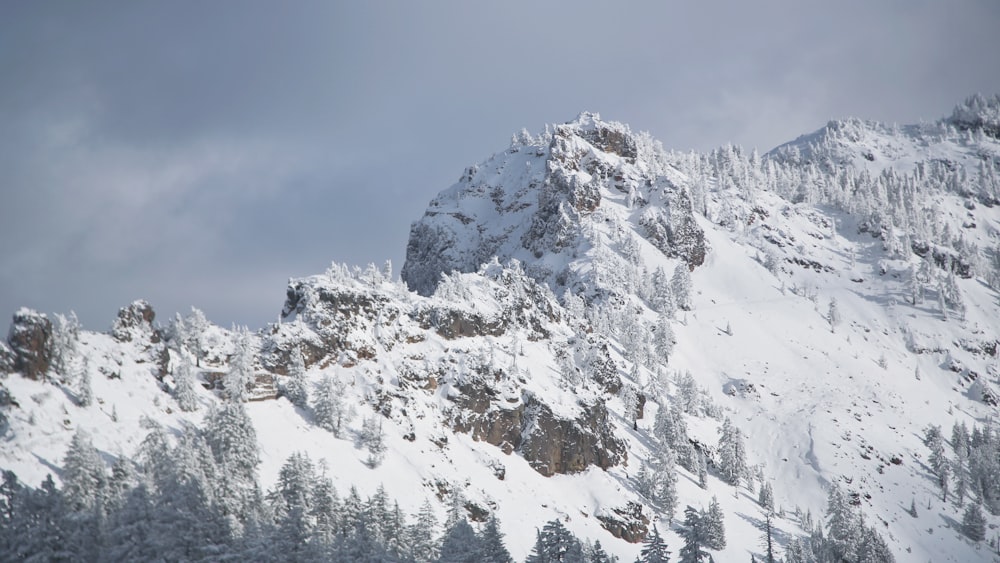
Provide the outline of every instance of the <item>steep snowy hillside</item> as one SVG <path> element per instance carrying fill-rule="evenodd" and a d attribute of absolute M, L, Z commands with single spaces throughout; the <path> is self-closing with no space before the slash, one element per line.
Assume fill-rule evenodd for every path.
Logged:
<path fill-rule="evenodd" d="M 294 453 L 305 452 L 334 483 L 342 523 L 357 496 L 394 499 L 407 517 L 418 518 L 423 503 L 457 535 L 456 515 L 471 519 L 484 538 L 494 515 L 512 555 L 520 561 L 536 548 L 536 531 L 554 523 L 630 562 L 657 529 L 675 555 L 695 542 L 722 562 L 766 558 L 761 539 L 769 525 L 778 556 L 790 561 L 992 561 L 1000 498 L 1000 433 L 991 418 L 1000 400 L 1000 217 L 998 181 L 997 99 L 972 98 L 935 125 L 892 127 L 854 120 L 840 121 L 760 157 L 731 146 L 706 154 L 668 153 L 648 136 L 590 113 L 538 135 L 519 134 L 508 149 L 465 171 L 457 184 L 439 194 L 412 228 L 401 282 L 386 268 L 333 266 L 325 274 L 290 280 L 279 322 L 255 332 L 215 327 L 197 311 L 161 326 L 143 301 L 122 309 L 109 334 L 80 330 L 73 319 L 20 310 L 0 351 L 0 466 L 34 487 L 52 472 L 70 496 L 78 480 L 65 453 L 85 430 L 105 462 L 157 493 L 169 484 L 150 461 L 150 442 L 202 461 L 203 497 L 234 539 L 224 547 L 245 556 L 264 550 L 247 537 L 282 537 L 294 512 L 284 505 Z M 240 466 L 265 489 L 223 478 L 230 463 L 216 437 L 223 414 L 245 410 L 255 430 L 260 462 Z M 360 532 L 341 523 L 336 541 L 317 539 L 323 519 L 311 515 L 309 545 L 343 555 Z M 375 540 L 401 560 L 431 560 L 437 545 L 417 555 L 398 545 L 399 537 L 380 527 Z M 983 535 L 968 515 L 982 504 Z M 109 531 L 107 546 L 126 537 Z M 197 452 L 203 438 L 212 452 Z M 721 519 L 726 542 L 716 537 Z"/>

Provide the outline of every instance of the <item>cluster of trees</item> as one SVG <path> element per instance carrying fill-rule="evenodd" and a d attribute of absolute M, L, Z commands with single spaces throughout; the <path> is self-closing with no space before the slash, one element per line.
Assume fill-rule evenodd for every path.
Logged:
<path fill-rule="evenodd" d="M 967 276 L 979 275 L 994 287 L 1000 287 L 1000 247 L 981 249 L 966 239 L 931 196 L 936 193 L 953 193 L 965 198 L 970 209 L 977 202 L 990 206 L 1000 203 L 1000 167 L 991 159 L 982 159 L 974 172 L 954 163 L 936 160 L 919 163 L 914 171 L 905 173 L 890 169 L 877 173 L 839 165 L 825 156 L 821 145 L 811 154 L 801 154 L 796 147 L 789 147 L 768 158 L 761 158 L 755 151 L 748 153 L 739 147 L 728 145 L 707 153 L 670 153 L 670 162 L 692 178 L 691 191 L 695 208 L 717 223 L 735 230 L 750 224 L 755 192 L 761 191 L 774 193 L 790 201 L 827 205 L 850 214 L 858 220 L 859 228 L 881 239 L 892 257 L 907 259 L 914 253 L 932 257 L 937 268 Z M 872 124 L 849 120 L 832 124 L 824 131 L 832 147 L 841 141 L 856 142 Z M 710 207 L 708 193 L 713 190 L 734 191 L 742 197 L 743 204 L 724 197 L 716 207 Z M 941 137 L 961 140 L 963 134 L 945 120 L 937 125 Z M 980 113 L 987 105 L 995 113 L 995 102 L 969 101 L 967 111 L 957 113 Z M 989 121 L 966 120 L 973 134 L 981 134 Z M 925 137 L 934 136 L 934 131 L 919 131 Z"/>
<path fill-rule="evenodd" d="M 835 482 L 828 493 L 825 530 L 821 524 L 817 524 L 808 537 L 792 539 L 786 547 L 784 562 L 789 563 L 834 563 L 853 562 L 876 563 L 893 563 L 895 559 L 888 545 L 875 527 L 866 524 L 860 511 L 855 508 L 852 496 L 846 493 Z"/>
<path fill-rule="evenodd" d="M 995 516 L 1000 514 L 1000 459 L 1000 433 L 993 424 L 973 425 L 971 432 L 964 422 L 953 424 L 950 442 L 946 441 L 939 426 L 931 426 L 925 431 L 924 442 L 929 449 L 928 465 L 944 501 L 950 497 L 954 504 L 961 507 L 968 501 L 963 518 L 963 532 L 974 541 L 981 541 L 985 536 L 985 519 L 982 509 Z"/>

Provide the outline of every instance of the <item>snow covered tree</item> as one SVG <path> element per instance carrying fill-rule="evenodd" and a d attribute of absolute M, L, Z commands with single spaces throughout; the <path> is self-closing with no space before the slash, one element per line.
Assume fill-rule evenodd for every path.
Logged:
<path fill-rule="evenodd" d="M 284 394 L 293 405 L 303 408 L 307 407 L 309 395 L 306 380 L 306 372 L 303 354 L 297 345 L 292 350 L 290 355 L 287 378 L 284 388 Z"/>
<path fill-rule="evenodd" d="M 77 511 L 88 510 L 93 508 L 105 491 L 108 480 L 105 467 L 96 448 L 92 444 L 90 435 L 85 431 L 78 429 L 72 438 L 64 460 L 63 471 L 63 496 L 71 510 Z"/>
<path fill-rule="evenodd" d="M 608 554 L 604 549 L 599 540 L 597 540 L 591 545 L 588 543 L 584 550 L 585 560 L 588 563 L 615 563 L 618 559 Z"/>
<path fill-rule="evenodd" d="M 758 496 L 758 502 L 762 508 L 764 508 L 766 512 L 773 512 L 774 508 L 773 490 L 771 484 L 768 482 L 763 482 L 760 488 Z"/>
<path fill-rule="evenodd" d="M 662 364 L 667 364 L 673 351 L 675 336 L 670 324 L 669 319 L 666 314 L 661 314 L 658 318 L 653 332 L 654 340 L 654 349 Z"/>
<path fill-rule="evenodd" d="M 749 475 L 749 468 L 747 463 L 745 447 L 743 440 L 742 432 L 727 417 L 720 431 L 720 438 L 718 446 L 719 456 L 719 470 L 724 479 L 730 484 L 735 486 L 739 485 L 742 480 Z"/>
<path fill-rule="evenodd" d="M 968 505 L 963 515 L 962 526 L 962 532 L 973 541 L 978 542 L 985 539 L 986 527 L 986 523 L 985 518 L 978 504 L 973 502 Z"/>
<path fill-rule="evenodd" d="M 174 377 L 174 382 L 173 395 L 181 410 L 187 412 L 192 412 L 198 409 L 198 402 L 193 371 L 192 367 L 187 360 L 182 358 L 175 370 Z"/>
<path fill-rule="evenodd" d="M 653 310 L 668 318 L 672 318 L 675 315 L 677 306 L 674 297 L 671 280 L 664 271 L 662 267 L 658 267 L 653 273 L 651 281 L 651 286 L 650 305 Z"/>
<path fill-rule="evenodd" d="M 370 417 L 366 417 L 363 422 L 359 438 L 361 445 L 367 449 L 369 453 L 366 463 L 369 467 L 374 468 L 380 464 L 384 457 L 387 447 L 384 441 L 384 434 L 381 419 L 377 415 Z"/>
<path fill-rule="evenodd" d="M 331 432 L 339 438 L 343 427 L 347 421 L 347 409 L 342 397 L 342 390 L 338 387 L 337 382 L 331 375 L 325 375 L 317 387 L 314 398 L 313 411 L 316 425 Z"/>
<path fill-rule="evenodd" d="M 690 311 L 692 306 L 692 283 L 689 269 L 687 264 L 682 261 L 677 266 L 671 279 L 671 288 L 677 307 L 682 310 L 686 311 Z"/>
<path fill-rule="evenodd" d="M 245 402 L 249 399 L 251 390 L 254 384 L 254 363 L 256 355 L 251 335 L 246 327 L 238 328 L 233 342 L 235 350 L 230 360 L 229 370 L 224 377 L 223 383 L 227 399 L 233 402 Z"/>
<path fill-rule="evenodd" d="M 711 560 L 710 554 L 704 549 L 707 544 L 707 535 L 701 513 L 689 505 L 684 511 L 685 518 L 681 534 L 684 544 L 679 553 L 680 563 L 700 563 Z"/>
<path fill-rule="evenodd" d="M 688 370 L 683 373 L 678 375 L 677 381 L 678 393 L 678 401 L 684 413 L 693 415 L 698 413 L 700 405 L 701 392 L 694 377 Z"/>
<path fill-rule="evenodd" d="M 772 518 L 772 510 L 765 511 L 765 524 L 764 535 L 762 539 L 765 550 L 765 559 L 766 563 L 776 563 L 774 544 Z"/>
<path fill-rule="evenodd" d="M 827 511 L 827 544 L 832 556 L 837 560 L 854 560 L 861 535 L 861 525 L 851 506 L 847 497 L 837 484 L 833 484 L 828 494 Z"/>
<path fill-rule="evenodd" d="M 580 541 L 570 532 L 563 525 L 557 518 L 548 522 L 537 535 L 536 542 L 526 563 L 568 563 L 583 561 L 583 550 Z"/>
<path fill-rule="evenodd" d="M 307 559 L 319 555 L 313 540 L 316 525 L 315 514 L 313 510 L 313 487 L 317 477 L 311 461 L 305 453 L 296 452 L 290 456 L 280 470 L 275 490 L 268 495 L 277 523 L 274 541 L 274 551 L 291 560 Z"/>
<path fill-rule="evenodd" d="M 257 468 L 260 462 L 260 458 L 255 429 L 242 403 L 226 402 L 213 408 L 206 418 L 204 437 L 218 467 L 218 471 L 211 483 L 216 502 L 223 516 L 228 519 L 228 525 L 239 530 L 243 524 L 260 510 L 260 493 L 257 482 Z"/>
<path fill-rule="evenodd" d="M 440 554 L 438 558 L 438 563 L 477 563 L 480 559 L 480 546 L 479 539 L 475 532 L 464 517 L 457 519 L 453 525 L 447 529 L 441 543 Z"/>
<path fill-rule="evenodd" d="M 643 546 L 638 561 L 641 563 L 668 563 L 670 553 L 665 542 L 659 532 L 655 524 L 654 524 L 652 532 L 648 534 L 643 542 Z"/>
<path fill-rule="evenodd" d="M 704 526 L 706 537 L 705 546 L 710 549 L 715 550 L 720 550 L 725 549 L 726 545 L 724 519 L 724 515 L 716 497 L 713 496 L 708 511 L 701 514 L 701 518 Z"/>
<path fill-rule="evenodd" d="M 201 366 L 200 362 L 204 357 L 206 345 L 206 332 L 210 324 L 202 311 L 192 306 L 191 313 L 184 319 L 185 333 L 185 347 L 195 355 L 197 368 Z"/>
<path fill-rule="evenodd" d="M 91 378 L 89 366 L 89 362 L 86 357 L 79 361 L 79 380 L 78 404 L 82 407 L 87 407 L 91 405 L 93 401 L 93 394 Z"/>
<path fill-rule="evenodd" d="M 927 434 L 926 442 L 931 452 L 928 461 L 936 480 L 936 481 L 942 492 L 942 498 L 947 498 L 950 471 L 951 465 L 945 453 L 944 441 L 940 431 L 940 427 L 933 427 L 933 430 L 929 430 Z"/>
<path fill-rule="evenodd" d="M 429 501 L 425 500 L 421 506 L 413 522 L 406 530 L 407 543 L 409 548 L 409 555 L 418 563 L 426 563 L 436 560 L 439 549 L 439 545 L 436 539 L 438 522 L 437 518 Z"/>
<path fill-rule="evenodd" d="M 841 316 L 836 298 L 831 297 L 828 308 L 827 320 L 830 325 L 831 334 L 835 331 L 836 327 L 841 323 Z"/>
<path fill-rule="evenodd" d="M 495 515 L 490 516 L 479 535 L 479 547 L 478 562 L 483 563 L 515 563 L 504 543 L 504 536 L 499 527 L 499 523 Z"/>

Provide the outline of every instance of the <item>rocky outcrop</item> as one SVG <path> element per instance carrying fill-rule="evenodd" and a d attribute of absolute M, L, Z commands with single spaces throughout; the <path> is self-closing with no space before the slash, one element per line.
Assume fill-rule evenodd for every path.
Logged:
<path fill-rule="evenodd" d="M 13 315 L 13 321 L 8 334 L 8 343 L 13 354 L 13 370 L 21 373 L 26 377 L 37 380 L 43 378 L 52 363 L 52 324 L 46 315 L 23 307 Z"/>
<path fill-rule="evenodd" d="M 453 426 L 456 431 L 468 433 L 475 439 L 495 445 L 506 453 L 518 452 L 527 460 L 533 469 L 545 476 L 580 472 L 593 465 L 606 469 L 625 461 L 627 455 L 624 443 L 611 432 L 607 410 L 601 401 L 591 405 L 580 405 L 580 414 L 574 418 L 564 418 L 556 415 L 549 406 L 526 392 L 515 404 L 501 398 L 486 385 L 468 385 L 459 387 L 460 392 L 453 400 L 457 407 Z"/>
<path fill-rule="evenodd" d="M 160 342 L 160 335 L 154 328 L 155 313 L 152 306 L 144 300 L 136 300 L 127 306 L 120 309 L 112 327 L 111 336 L 119 342 L 130 342 L 134 339 L 144 337 L 149 338 L 150 342 L 155 343 Z"/>
<path fill-rule="evenodd" d="M 556 126 L 553 131 L 537 138 L 523 137 L 511 148 L 466 171 L 457 184 L 442 192 L 431 202 L 423 217 L 412 225 L 402 277 L 410 289 L 422 295 L 432 295 L 444 275 L 453 272 L 474 272 L 495 256 L 502 262 L 519 259 L 525 273 L 558 295 L 584 280 L 577 278 L 585 268 L 568 268 L 567 264 L 586 261 L 584 255 L 594 244 L 595 228 L 617 223 L 649 241 L 667 256 L 684 260 L 692 269 L 704 262 L 706 250 L 704 235 L 695 220 L 686 177 L 668 165 L 662 149 L 646 137 L 632 133 L 626 125 L 602 121 L 598 115 L 584 113 L 573 122 Z M 641 210 L 642 222 L 635 224 L 634 210 Z M 614 292 L 615 287 L 597 288 Z"/>
<path fill-rule="evenodd" d="M 648 532 L 649 518 L 643 514 L 643 506 L 634 502 L 629 502 L 622 506 L 611 509 L 602 514 L 598 514 L 597 517 L 603 527 L 615 537 L 623 539 L 631 543 L 638 543 L 644 540 Z"/>

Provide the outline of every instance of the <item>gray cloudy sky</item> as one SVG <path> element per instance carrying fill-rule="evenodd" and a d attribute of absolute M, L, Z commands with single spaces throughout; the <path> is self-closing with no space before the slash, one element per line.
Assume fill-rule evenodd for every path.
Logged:
<path fill-rule="evenodd" d="M 535 132 L 587 109 L 651 133 L 671 149 L 707 149 L 731 141 L 763 150 L 820 127 L 830 118 L 855 116 L 903 123 L 937 119 L 969 93 L 1000 93 L 1000 1 L 853 0 L 844 2 L 305 2 L 9 2 L 0 21 L 0 316 L 7 318 L 21 304 L 47 312 L 76 311 L 87 328 L 106 329 L 120 306 L 140 297 L 151 301 L 163 320 L 196 304 L 216 323 L 261 326 L 278 315 L 288 277 L 321 272 L 333 260 L 361 265 L 390 259 L 401 268 L 409 225 L 434 195 L 455 181 L 464 167 L 506 147 L 512 133 L 523 127 Z"/>

